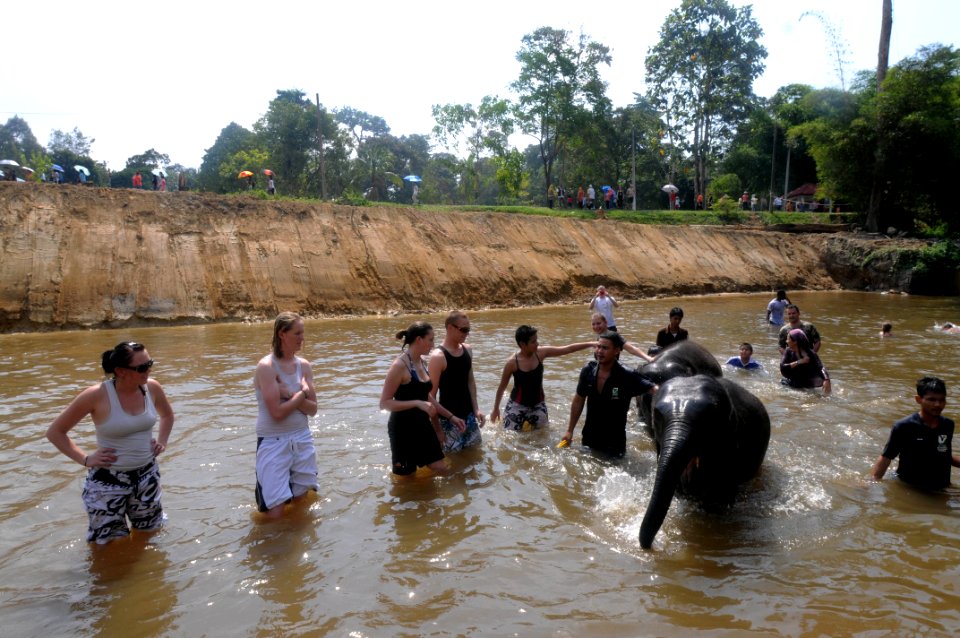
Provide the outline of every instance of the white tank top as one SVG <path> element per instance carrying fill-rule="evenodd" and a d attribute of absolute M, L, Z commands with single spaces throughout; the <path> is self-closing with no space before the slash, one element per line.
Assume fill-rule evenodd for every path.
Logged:
<path fill-rule="evenodd" d="M 270 414 L 264 401 L 259 387 L 256 387 L 256 396 L 258 403 L 258 415 L 256 425 L 256 432 L 258 437 L 281 436 L 309 428 L 309 420 L 307 415 L 298 409 L 294 411 L 281 421 L 275 421 Z M 302 377 L 301 361 L 300 357 L 295 357 L 296 365 L 295 371 L 291 374 L 284 374 L 281 370 L 275 355 L 271 355 L 271 362 L 278 378 L 280 383 L 284 384 L 291 394 L 300 390 Z"/>
<path fill-rule="evenodd" d="M 110 412 L 108 418 L 96 426 L 96 436 L 98 447 L 107 447 L 116 449 L 117 460 L 108 469 L 119 470 L 132 470 L 148 464 L 153 460 L 151 445 L 152 429 L 157 420 L 157 413 L 149 391 L 145 385 L 145 409 L 141 414 L 131 415 L 125 412 L 120 404 L 113 380 L 102 383 L 109 398 Z"/>

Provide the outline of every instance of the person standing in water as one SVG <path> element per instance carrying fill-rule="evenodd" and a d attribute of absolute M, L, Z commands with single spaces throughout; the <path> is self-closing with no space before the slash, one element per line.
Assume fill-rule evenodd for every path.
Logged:
<path fill-rule="evenodd" d="M 562 447 L 572 443 L 575 428 L 586 405 L 587 414 L 582 436 L 583 445 L 612 456 L 622 456 L 626 449 L 626 421 L 632 398 L 647 392 L 656 392 L 660 387 L 639 372 L 628 370 L 619 363 L 619 356 L 624 343 L 623 337 L 616 332 L 608 331 L 600 336 L 596 344 L 596 360 L 588 363 L 581 371 L 577 388 L 572 400 L 567 431 L 561 441 Z"/>
<path fill-rule="evenodd" d="M 786 290 L 780 289 L 776 291 L 776 296 L 768 304 L 766 312 L 766 318 L 769 323 L 778 327 L 783 325 L 784 321 L 784 312 L 787 306 L 791 304 L 790 300 L 786 297 Z"/>
<path fill-rule="evenodd" d="M 279 518 L 283 513 L 284 505 L 302 497 L 310 490 L 319 491 L 316 453 L 308 419 L 317 413 L 317 400 L 309 361 L 295 355 L 304 344 L 304 321 L 297 313 L 283 312 L 275 319 L 273 332 L 272 351 L 257 363 L 254 382 L 258 407 L 256 426 L 257 438 L 256 469 L 257 481 L 255 495 L 259 511 L 264 512 L 271 518 Z"/>
<path fill-rule="evenodd" d="M 594 347 L 595 341 L 573 343 L 559 347 L 540 345 L 538 341 L 538 332 L 536 328 L 522 324 L 515 332 L 515 339 L 520 349 L 506 361 L 490 415 L 490 420 L 495 423 L 500 420 L 500 406 L 504 392 L 512 376 L 514 380 L 514 386 L 506 405 L 503 423 L 503 428 L 518 431 L 545 427 L 548 423 L 548 411 L 543 388 L 543 359 L 559 356 Z"/>
<path fill-rule="evenodd" d="M 392 472 L 399 477 L 413 474 L 418 467 L 429 466 L 436 474 L 444 474 L 448 472 L 442 449 L 443 431 L 433 423 L 439 407 L 431 393 L 433 386 L 422 358 L 428 356 L 434 345 L 434 332 L 430 323 L 416 322 L 403 331 L 397 333 L 396 338 L 402 340 L 402 354 L 395 359 L 387 373 L 379 403 L 380 409 L 389 411 L 388 431 L 392 460 Z"/>
<path fill-rule="evenodd" d="M 149 376 L 154 362 L 143 344 L 123 341 L 101 355 L 103 372 L 114 376 L 110 380 L 89 387 L 79 394 L 47 429 L 46 437 L 64 455 L 88 469 L 82 496 L 88 515 L 87 541 L 103 544 L 130 535 L 130 527 L 141 532 L 157 531 L 163 525 L 162 494 L 157 456 L 165 451 L 174 421 L 174 414 L 161 385 Z M 92 454 L 81 450 L 67 434 L 86 416 L 91 416 L 96 432 L 97 449 Z M 153 426 L 159 421 L 160 425 L 156 438 L 152 438 Z"/>
<path fill-rule="evenodd" d="M 608 294 L 604 285 L 599 285 L 596 294 L 589 304 L 589 309 L 601 313 L 606 320 L 608 330 L 616 332 L 617 328 L 613 313 L 613 308 L 619 307 L 619 304 L 613 296 Z"/>
<path fill-rule="evenodd" d="M 472 366 L 472 348 L 465 342 L 471 330 L 469 318 L 462 311 L 452 311 L 445 320 L 445 338 L 440 347 L 433 350 L 429 360 L 429 376 L 433 384 L 431 394 L 439 402 L 438 416 L 444 435 L 443 451 L 447 454 L 481 444 L 481 434 L 479 428 L 483 427 L 485 418 L 478 406 L 475 381 Z"/>
<path fill-rule="evenodd" d="M 952 441 L 955 425 L 951 419 L 941 416 L 946 404 L 946 385 L 941 379 L 934 377 L 924 377 L 917 381 L 915 401 L 920 407 L 919 411 L 896 422 L 893 426 L 888 440 L 881 454 L 877 459 L 871 471 L 872 478 L 879 481 L 883 478 L 893 459 L 900 458 L 896 473 L 899 479 L 927 490 L 941 490 L 950 484 L 951 467 L 960 467 L 960 457 L 952 453 Z"/>

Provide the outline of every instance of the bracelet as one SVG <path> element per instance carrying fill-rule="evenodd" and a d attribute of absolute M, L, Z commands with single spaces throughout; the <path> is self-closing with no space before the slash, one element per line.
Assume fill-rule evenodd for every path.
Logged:
<path fill-rule="evenodd" d="M 84 459 L 83 464 L 84 467 L 88 467 L 87 463 L 89 456 L 90 455 L 86 455 Z"/>

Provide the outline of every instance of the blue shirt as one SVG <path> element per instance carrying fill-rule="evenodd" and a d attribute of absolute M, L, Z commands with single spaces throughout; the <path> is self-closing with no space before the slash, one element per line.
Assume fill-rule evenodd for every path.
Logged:
<path fill-rule="evenodd" d="M 751 358 L 745 366 L 739 356 L 729 358 L 726 363 L 731 366 L 739 368 L 748 369 L 758 369 L 762 368 L 760 363 L 752 359 Z"/>

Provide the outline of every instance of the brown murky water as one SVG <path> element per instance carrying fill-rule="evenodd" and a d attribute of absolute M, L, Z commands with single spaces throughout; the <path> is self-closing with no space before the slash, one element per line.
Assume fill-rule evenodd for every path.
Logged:
<path fill-rule="evenodd" d="M 763 324 L 763 310 L 771 295 L 741 295 L 625 302 L 616 314 L 622 331 L 633 341 L 651 341 L 673 304 L 685 308 L 684 326 L 722 360 L 734 355 L 741 340 L 752 341 L 769 374 L 731 373 L 765 402 L 773 421 L 773 435 L 763 471 L 728 513 L 710 515 L 681 500 L 675 501 L 651 552 L 639 550 L 637 535 L 656 467 L 652 446 L 638 426 L 628 431 L 628 454 L 620 462 L 597 458 L 578 446 L 556 449 L 585 353 L 547 361 L 545 382 L 552 427 L 524 435 L 485 427 L 483 446 L 455 458 L 456 475 L 397 484 L 390 476 L 385 414 L 376 408 L 383 376 L 399 345 L 392 336 L 412 318 L 309 321 L 304 355 L 313 361 L 321 408 L 311 424 L 317 441 L 323 491 L 309 507 L 277 525 L 259 523 L 253 508 L 255 401 L 251 384 L 254 362 L 268 350 L 271 326 L 262 324 L 0 336 L 0 606 L 4 636 L 433 636 L 860 635 L 957 635 L 960 624 L 960 475 L 945 494 L 926 496 L 891 477 L 879 484 L 865 478 L 895 419 L 914 411 L 912 382 L 926 372 L 945 378 L 951 402 L 960 388 L 960 336 L 935 332 L 934 322 L 960 321 L 960 300 L 853 293 L 796 293 L 792 298 L 823 335 L 822 359 L 832 372 L 836 393 L 828 398 L 779 386 L 774 330 Z M 153 374 L 166 388 L 178 417 L 169 449 L 161 459 L 168 526 L 148 541 L 120 542 L 94 553 L 84 541 L 86 519 L 80 499 L 83 470 L 58 453 L 42 436 L 47 425 L 80 389 L 100 380 L 99 352 L 126 338 L 143 341 L 158 362 Z M 541 343 L 558 345 L 591 337 L 586 306 L 474 313 L 471 318 L 481 406 L 488 412 L 517 324 L 539 326 Z M 86 421 L 73 431 L 82 446 L 92 447 L 92 425 Z M 882 319 L 894 321 L 894 340 L 877 339 Z M 945 414 L 960 415 L 949 403 Z"/>

